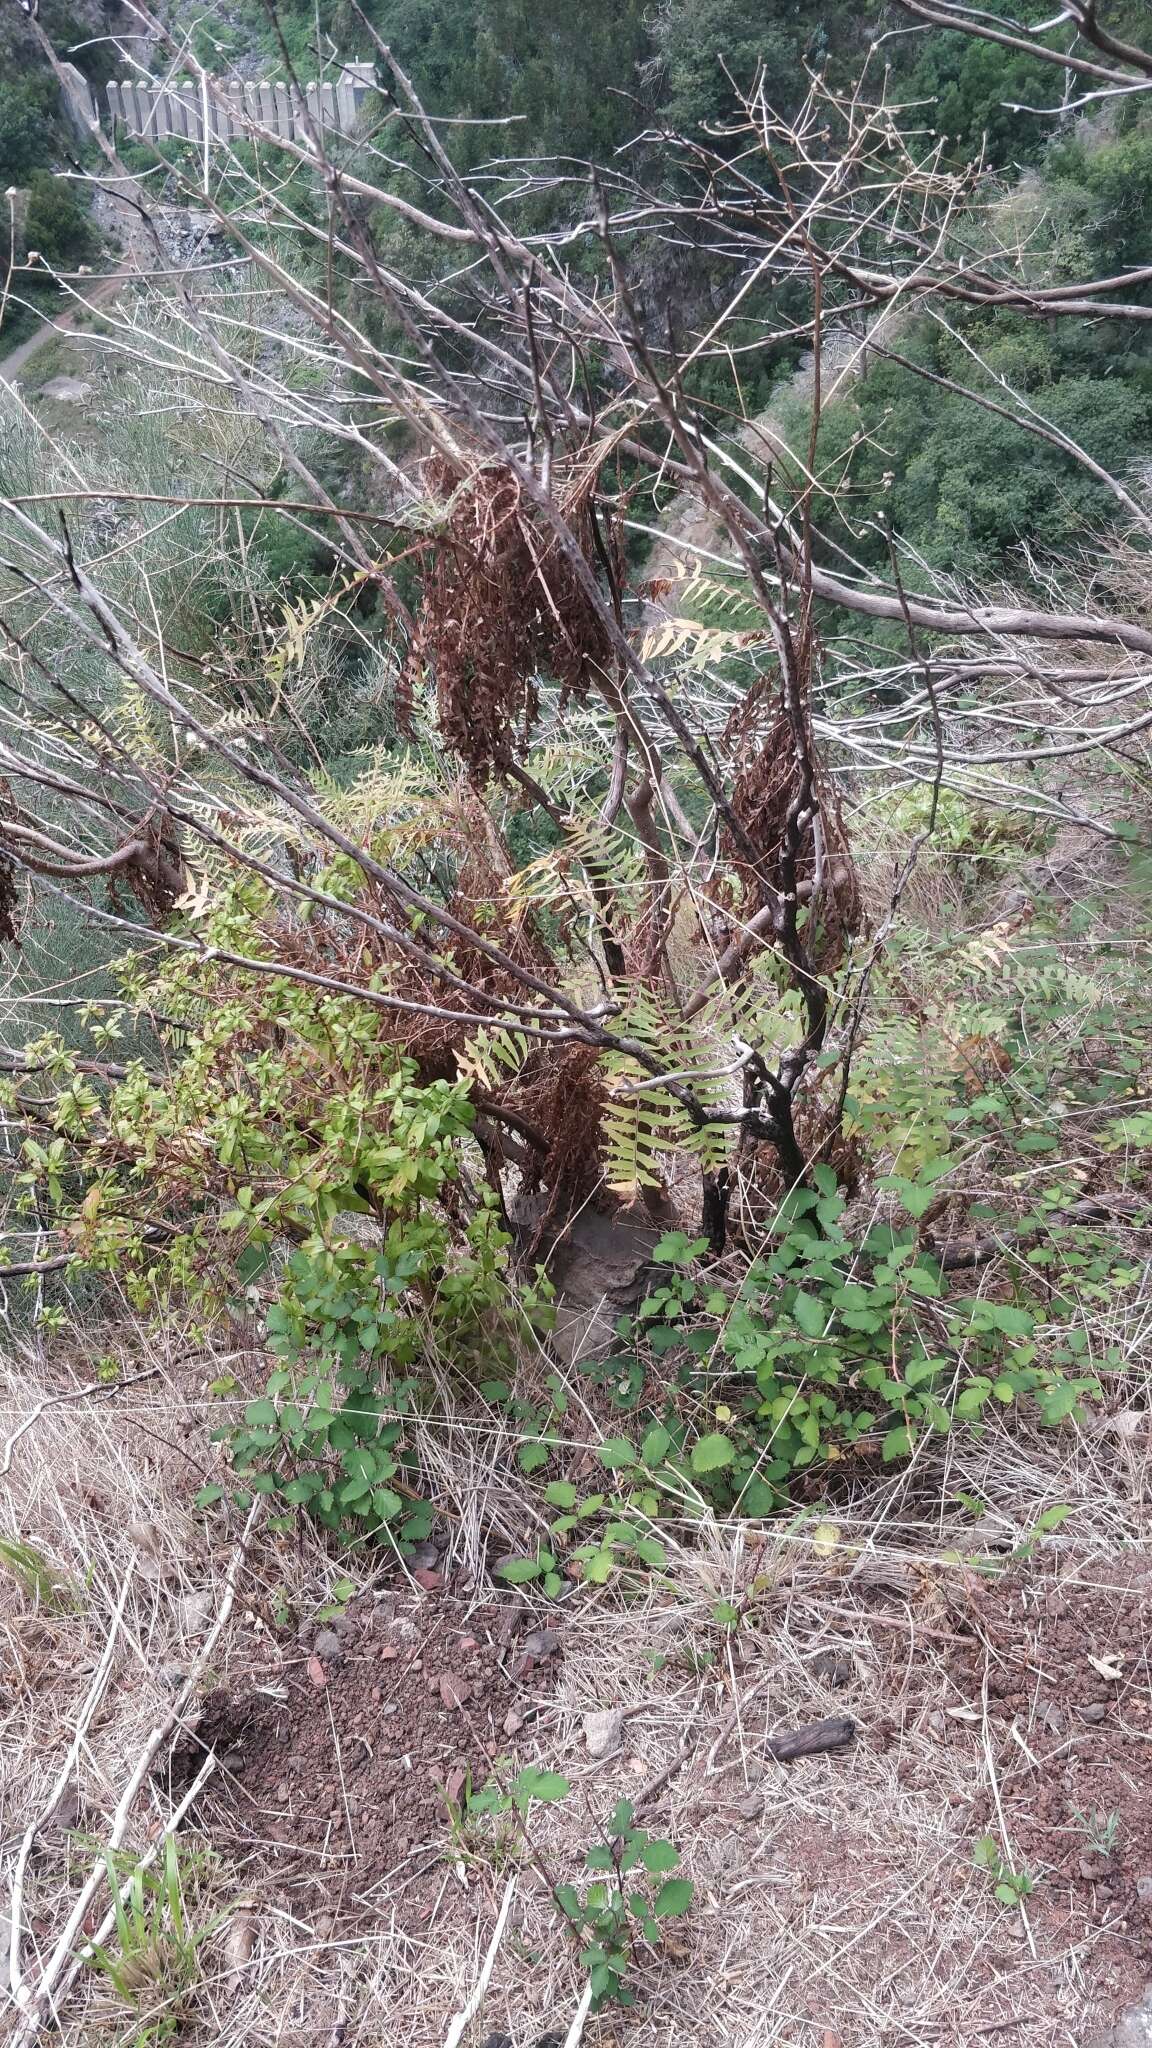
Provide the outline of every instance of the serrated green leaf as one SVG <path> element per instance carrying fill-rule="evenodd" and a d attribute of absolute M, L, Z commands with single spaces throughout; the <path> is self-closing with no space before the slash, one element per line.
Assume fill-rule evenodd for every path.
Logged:
<path fill-rule="evenodd" d="M 800 1290 L 792 1303 L 792 1315 L 803 1331 L 810 1337 L 820 1338 L 824 1336 L 829 1318 L 825 1304 L 819 1299 Z"/>
<path fill-rule="evenodd" d="M 640 1851 L 640 1859 L 646 1870 L 654 1874 L 666 1872 L 675 1868 L 679 1861 L 679 1853 L 671 1842 L 659 1838 L 647 1842 Z"/>
<path fill-rule="evenodd" d="M 544 1803 L 552 1803 L 564 1798 L 571 1790 L 570 1780 L 559 1773 L 540 1769 L 534 1766 L 526 1766 L 519 1774 L 512 1787 L 514 1794 Z"/>
<path fill-rule="evenodd" d="M 734 1446 L 728 1438 L 717 1432 L 712 1432 L 699 1439 L 692 1449 L 690 1462 L 693 1471 L 701 1474 L 724 1468 L 732 1463 L 734 1456 Z"/>
<path fill-rule="evenodd" d="M 628 1439 L 621 1437 L 609 1440 L 598 1447 L 597 1454 L 600 1462 L 609 1470 L 619 1469 L 636 1463 L 636 1450 Z"/>
<path fill-rule="evenodd" d="M 526 1583 L 540 1576 L 542 1567 L 538 1559 L 523 1558 L 509 1560 L 496 1567 L 497 1575 L 510 1584 L 519 1584 Z"/>
<path fill-rule="evenodd" d="M 672 1439 L 670 1432 L 661 1424 L 653 1424 L 644 1437 L 641 1452 L 642 1462 L 649 1466 L 658 1465 L 663 1461 L 671 1447 Z"/>

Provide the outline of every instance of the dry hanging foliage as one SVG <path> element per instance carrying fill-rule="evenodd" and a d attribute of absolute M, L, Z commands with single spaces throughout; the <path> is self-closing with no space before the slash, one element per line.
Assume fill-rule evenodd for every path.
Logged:
<path fill-rule="evenodd" d="M 814 747 L 809 749 L 813 778 L 813 818 L 801 827 L 794 811 L 799 799 L 800 770 L 791 721 L 777 705 L 765 722 L 766 703 L 761 686 L 755 687 L 729 722 L 726 737 L 760 745 L 734 779 L 731 809 L 759 854 L 755 868 L 728 832 L 724 836 L 724 852 L 745 884 L 745 914 L 753 913 L 761 900 L 758 882 L 765 881 L 782 894 L 794 888 L 801 903 L 811 903 L 820 869 L 821 881 L 815 913 L 808 925 L 807 946 L 812 966 L 828 973 L 842 958 L 846 942 L 861 926 L 863 910 L 837 791 L 820 773 Z M 816 827 L 823 837 L 818 849 Z"/>
<path fill-rule="evenodd" d="M 19 944 L 19 870 L 15 862 L 7 855 L 0 853 L 0 944 L 7 943 Z"/>
<path fill-rule="evenodd" d="M 524 1186 L 546 1190 L 548 1200 L 536 1231 L 536 1242 L 556 1220 L 565 1220 L 602 1190 L 601 1131 L 605 1088 L 596 1050 L 578 1045 L 556 1055 L 541 1056 L 525 1074 L 516 1105 L 546 1137 L 549 1150 L 532 1162 Z"/>
<path fill-rule="evenodd" d="M 426 551 L 422 608 L 410 660 L 426 659 L 435 679 L 441 733 L 478 784 L 506 774 L 519 748 L 526 743 L 538 713 L 537 677 L 547 674 L 560 684 L 561 704 L 587 694 L 594 669 L 606 670 L 612 658 L 611 643 L 567 553 L 524 497 L 518 480 L 509 468 L 487 463 L 466 474 L 436 455 L 424 471 L 431 495 L 444 507 L 442 524 Z M 583 475 L 579 487 L 557 501 L 570 533 L 591 563 L 593 537 L 588 499 L 593 479 Z"/>

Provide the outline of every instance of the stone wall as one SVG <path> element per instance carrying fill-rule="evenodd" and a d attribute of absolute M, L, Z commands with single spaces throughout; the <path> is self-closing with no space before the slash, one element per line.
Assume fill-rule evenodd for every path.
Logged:
<path fill-rule="evenodd" d="M 69 125 L 80 140 L 87 142 L 98 125 L 98 115 L 91 88 L 86 78 L 73 63 L 63 61 L 59 68 L 62 108 Z"/>

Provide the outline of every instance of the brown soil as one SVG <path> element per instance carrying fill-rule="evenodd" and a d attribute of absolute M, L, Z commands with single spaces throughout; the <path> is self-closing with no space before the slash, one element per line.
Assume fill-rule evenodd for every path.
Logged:
<path fill-rule="evenodd" d="M 1036 1925 L 1054 1918 L 1107 1929 L 1096 1962 L 1108 1960 L 1139 1989 L 1152 1974 L 1152 1684 L 1148 1644 L 1152 1629 L 1152 1578 L 1147 1559 L 1133 1557 L 1042 1576 L 1033 1570 L 970 1586 L 963 1629 L 966 1639 L 945 1661 L 953 1691 L 942 1719 L 949 1744 L 983 1744 L 985 1724 L 997 1774 L 1000 1812 L 991 1794 L 983 1795 L 972 1811 L 973 1835 L 994 1834 L 1013 1869 L 1028 1872 L 1037 1887 L 1028 1899 L 1028 1913 Z"/>
<path fill-rule="evenodd" d="M 391 1596 L 355 1603 L 339 1619 L 339 1648 L 332 1628 L 271 1645 L 266 1667 L 252 1672 L 250 1689 L 207 1695 L 195 1728 L 174 1751 L 170 1767 L 174 1791 L 188 1785 L 210 1747 L 219 1759 L 204 1805 L 215 1842 L 235 1854 L 271 1859 L 299 1904 L 338 1906 L 387 1880 L 387 1902 L 399 1925 L 418 1931 L 429 1920 L 455 1853 L 451 1810 L 484 1785 L 494 1761 L 514 1757 L 516 1734 L 529 1722 L 549 1681 L 549 1663 L 559 1638 L 551 1631 L 523 1632 L 527 1612 L 514 1604 L 478 1607 L 436 1592 L 412 1598 Z"/>

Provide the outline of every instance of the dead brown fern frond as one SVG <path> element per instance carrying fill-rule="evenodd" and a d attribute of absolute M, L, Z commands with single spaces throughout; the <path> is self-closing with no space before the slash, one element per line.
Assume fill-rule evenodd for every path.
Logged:
<path fill-rule="evenodd" d="M 762 680 L 750 692 L 729 721 L 725 738 L 739 742 L 746 761 L 733 782 L 732 809 L 745 834 L 743 847 L 725 830 L 721 847 L 745 886 L 744 915 L 752 915 L 760 904 L 763 881 L 782 893 L 794 887 L 801 902 L 811 905 L 806 937 L 811 964 L 823 973 L 833 969 L 842 957 L 848 940 L 862 927 L 863 907 L 838 794 L 832 781 L 821 773 L 817 749 L 809 747 L 811 784 L 810 817 L 802 822 L 795 813 L 800 800 L 801 772 L 792 725 L 773 686 Z M 790 843 L 796 847 L 793 865 L 786 865 Z M 755 865 L 747 856 L 749 843 L 758 853 Z"/>
<path fill-rule="evenodd" d="M 530 737 L 539 712 L 538 677 L 549 676 L 560 684 L 560 704 L 586 696 L 595 670 L 607 670 L 613 656 L 608 632 L 567 553 L 527 499 L 512 468 L 486 462 L 467 475 L 440 455 L 430 459 L 425 475 L 431 493 L 444 509 L 439 528 L 425 549 L 423 600 L 413 654 L 429 664 L 435 683 L 441 734 L 478 784 L 504 775 Z M 590 564 L 594 555 L 588 480 L 583 475 L 558 494 L 559 508 Z"/>

